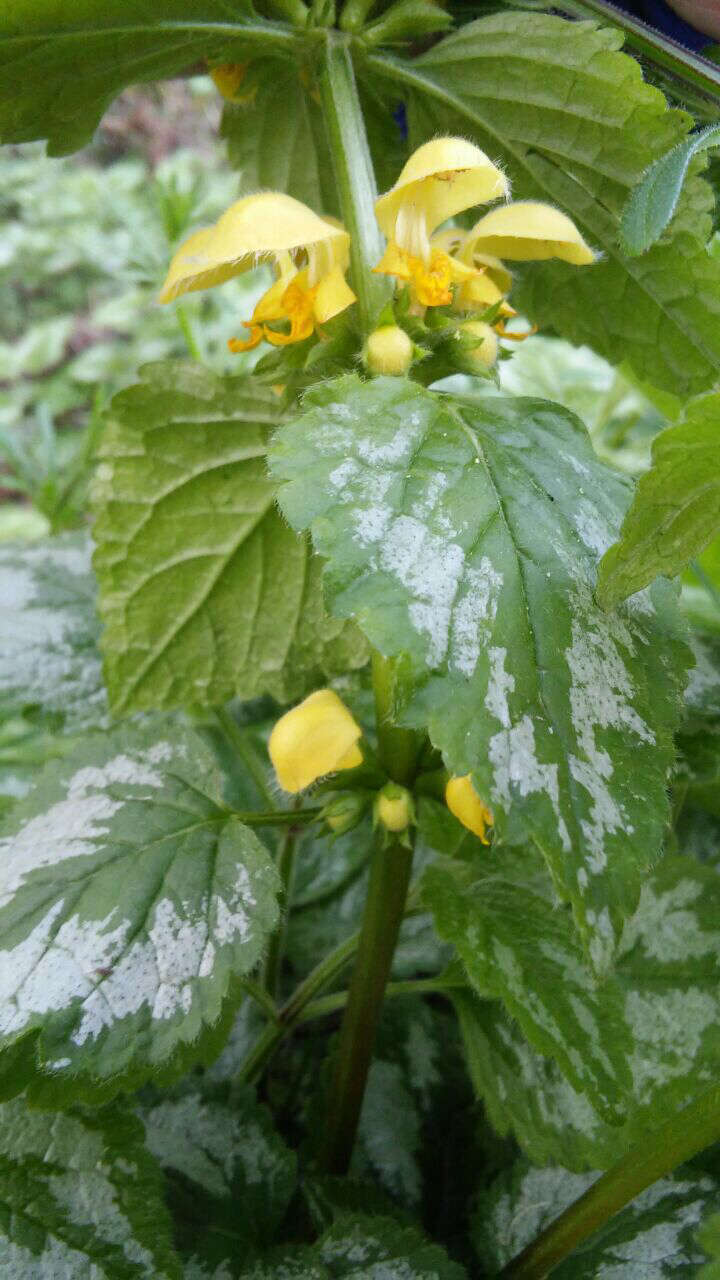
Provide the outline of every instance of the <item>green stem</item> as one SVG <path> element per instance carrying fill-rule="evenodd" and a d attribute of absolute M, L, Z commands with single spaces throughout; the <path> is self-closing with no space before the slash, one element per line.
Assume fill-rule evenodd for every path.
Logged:
<path fill-rule="evenodd" d="M 192 358 L 201 363 L 203 362 L 203 357 L 194 333 L 191 322 L 183 305 L 178 303 L 175 308 L 175 312 L 179 326 L 182 332 L 189 352 Z"/>
<path fill-rule="evenodd" d="M 322 812 L 321 807 L 312 807 L 307 809 L 286 811 L 276 810 L 268 812 L 262 812 L 250 811 L 246 812 L 232 811 L 234 817 L 251 826 L 288 826 L 292 829 L 298 824 L 312 823 L 317 820 Z M 291 831 L 287 834 L 294 836 L 298 833 Z M 282 879 L 282 861 L 280 867 Z"/>
<path fill-rule="evenodd" d="M 274 1000 L 270 996 L 266 990 L 257 982 L 252 979 L 246 978 L 240 979 L 240 985 L 247 993 L 259 1006 L 270 1020 L 273 1024 L 277 1022 L 279 1012 Z"/>
<path fill-rule="evenodd" d="M 360 934 L 356 933 L 347 939 L 321 961 L 299 986 L 277 1016 L 277 1021 L 267 1026 L 247 1056 L 234 1080 L 235 1085 L 242 1085 L 256 1081 L 282 1042 L 300 1022 L 305 1009 L 315 996 L 334 980 L 351 958 L 357 948 Z"/>
<path fill-rule="evenodd" d="M 454 984 L 438 978 L 427 978 L 387 983 L 385 990 L 385 997 L 391 997 L 428 994 L 442 994 L 450 996 L 455 986 L 465 986 L 464 981 L 460 980 Z M 330 1015 L 346 1006 L 349 992 L 343 991 L 324 996 L 310 1002 L 306 1007 L 300 1020 L 302 1023 Z"/>
<path fill-rule="evenodd" d="M 271 808 L 275 808 L 275 798 L 269 783 L 268 773 L 253 746 L 249 741 L 241 728 L 226 708 L 215 708 L 214 713 L 217 723 L 226 736 L 252 777 L 260 793 L 265 799 Z"/>
<path fill-rule="evenodd" d="M 392 661 L 373 651 L 372 656 L 372 673 L 378 742 L 378 754 L 381 763 L 392 780 L 402 785 L 407 785 L 412 782 L 417 759 L 422 743 L 420 736 L 413 731 L 395 727 L 392 723 L 394 708 L 395 667 Z"/>
<path fill-rule="evenodd" d="M 501 1272 L 501 1280 L 541 1280 L 610 1218 L 635 1198 L 639 1193 L 720 1138 L 720 1087 L 715 1087 L 667 1121 L 594 1183 L 587 1192 L 571 1205 L 519 1255 Z"/>
<path fill-rule="evenodd" d="M 303 0 L 267 0 L 269 8 L 282 17 L 287 18 L 295 27 L 306 28 L 310 11 Z"/>
<path fill-rule="evenodd" d="M 370 271 L 383 254 L 383 240 L 373 212 L 377 193 L 374 174 L 347 38 L 330 30 L 325 37 L 323 66 L 319 79 L 321 102 L 327 129 L 344 224 L 350 235 L 350 269 L 352 286 L 356 295 L 361 328 L 365 334 L 370 331 L 385 300 L 389 295 L 387 282 Z"/>
<path fill-rule="evenodd" d="M 412 864 L 412 851 L 396 840 L 387 842 L 381 837 L 374 852 L 356 960 L 341 1028 L 334 1073 L 326 1106 L 327 1122 L 319 1158 L 321 1166 L 327 1173 L 344 1174 L 348 1169 L 360 1115 L 386 985 L 403 917 Z"/>
<path fill-rule="evenodd" d="M 278 897 L 280 916 L 278 924 L 270 940 L 264 970 L 264 986 L 271 997 L 276 998 L 277 994 L 282 963 L 288 911 L 291 896 L 298 832 L 297 828 L 291 826 L 284 835 L 281 845 L 278 863 L 278 868 L 280 879 L 280 889 Z M 299 812 L 296 807 L 291 816 Z"/>

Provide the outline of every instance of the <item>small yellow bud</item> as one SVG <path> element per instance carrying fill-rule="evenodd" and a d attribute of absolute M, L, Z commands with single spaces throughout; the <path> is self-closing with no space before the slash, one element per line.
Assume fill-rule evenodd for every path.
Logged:
<path fill-rule="evenodd" d="M 227 63 L 218 65 L 210 69 L 210 75 L 217 89 L 226 100 L 236 103 L 249 101 L 254 96 L 254 92 L 244 95 L 239 95 L 239 90 L 246 76 L 248 63 Z"/>
<path fill-rule="evenodd" d="M 445 794 L 447 806 L 456 818 L 485 844 L 490 844 L 486 832 L 493 824 L 493 815 L 480 798 L 476 791 L 469 775 L 451 778 L 447 783 Z"/>
<path fill-rule="evenodd" d="M 268 749 L 280 785 L 285 791 L 294 794 L 302 790 L 321 777 L 339 770 L 357 767 L 364 760 L 357 744 L 362 734 L 362 730 L 337 694 L 328 688 L 312 694 L 280 718 L 271 732 Z"/>
<path fill-rule="evenodd" d="M 372 332 L 367 340 L 366 355 L 366 363 L 370 373 L 401 376 L 408 372 L 413 359 L 413 343 L 407 333 L 397 325 L 384 325 Z"/>
<path fill-rule="evenodd" d="M 460 326 L 460 332 L 478 339 L 478 345 L 467 350 L 466 354 L 471 361 L 488 368 L 496 363 L 498 351 L 498 338 L 492 327 L 483 321 L 468 321 Z"/>
<path fill-rule="evenodd" d="M 378 794 L 375 801 L 375 815 L 376 821 L 385 827 L 387 831 L 394 833 L 402 833 L 414 820 L 414 808 L 411 794 L 403 787 L 394 783 L 387 783 Z"/>

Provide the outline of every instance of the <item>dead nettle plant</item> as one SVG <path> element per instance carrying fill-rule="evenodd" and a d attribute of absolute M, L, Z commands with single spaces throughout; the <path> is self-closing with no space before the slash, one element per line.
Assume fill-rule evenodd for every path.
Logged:
<path fill-rule="evenodd" d="M 690 133 L 694 119 L 645 81 L 618 28 L 511 7 L 474 20 L 427 0 L 347 0 L 340 12 L 322 0 L 169 0 L 150 6 L 118 0 L 17 0 L 0 18 L 0 137 L 8 144 L 47 137 L 51 155 L 81 148 L 120 89 L 206 65 L 225 101 L 222 133 L 239 176 L 237 202 L 178 246 L 159 294 L 192 338 L 180 298 L 262 269 L 266 287 L 248 314 L 226 317 L 233 372 L 226 377 L 194 359 L 149 364 L 109 406 L 96 469 L 91 532 L 2 548 L 2 707 L 51 722 L 61 745 L 29 794 L 9 807 L 0 861 L 0 1170 L 4 1275 L 45 1278 L 420 1277 L 685 1276 L 720 1250 L 718 1227 L 699 1225 L 719 1201 L 720 919 L 720 556 L 720 263 L 709 249 L 715 194 L 705 171 L 717 132 Z M 599 451 L 547 372 L 550 399 L 512 394 L 504 374 L 534 328 L 590 348 L 658 405 L 650 466 L 636 485 Z M 646 65 L 662 64 L 698 115 L 717 114 L 717 72 L 646 31 Z"/>

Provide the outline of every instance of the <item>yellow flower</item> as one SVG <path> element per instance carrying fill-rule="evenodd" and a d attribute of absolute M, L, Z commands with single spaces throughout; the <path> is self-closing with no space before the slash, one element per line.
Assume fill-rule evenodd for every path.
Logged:
<path fill-rule="evenodd" d="M 493 825 L 493 815 L 476 792 L 469 775 L 451 778 L 446 785 L 445 797 L 448 808 L 461 823 L 478 837 L 485 844 L 489 844 L 487 829 Z"/>
<path fill-rule="evenodd" d="M 363 762 L 363 756 L 357 744 L 362 734 L 362 730 L 337 694 L 328 688 L 315 692 L 280 718 L 274 726 L 269 739 L 268 749 L 280 786 L 286 791 L 294 794 L 302 790 L 321 777 L 339 770 L 355 768 Z"/>
<path fill-rule="evenodd" d="M 278 278 L 257 304 L 251 320 L 244 322 L 250 333 L 246 340 L 230 339 L 230 350 L 241 351 L 257 345 L 263 338 L 277 346 L 309 338 L 315 328 L 333 318 L 356 300 L 345 279 L 349 258 L 349 236 L 342 227 L 322 218 L 291 196 L 270 192 L 246 197 L 231 205 L 213 226 L 192 234 L 173 257 L 158 301 L 166 303 L 186 293 L 218 285 L 266 260 L 274 263 Z M 275 328 L 276 323 L 289 324 L 288 331 Z M 299 269 L 297 259 L 304 258 L 308 265 Z"/>
<path fill-rule="evenodd" d="M 247 72 L 249 63 L 226 63 L 210 68 L 210 75 L 217 89 L 226 100 L 235 104 L 252 102 L 257 92 L 257 86 L 242 95 L 239 91 Z"/>
<path fill-rule="evenodd" d="M 478 272 L 439 246 L 432 247 L 430 236 L 439 225 L 467 208 L 508 194 L 507 181 L 502 173 L 480 149 L 462 139 L 447 137 L 432 140 L 416 150 L 406 164 L 393 188 L 379 198 L 375 206 L 378 222 L 389 242 L 385 253 L 375 271 L 409 282 L 416 302 L 424 306 L 448 305 L 452 300 L 451 286 L 472 279 Z"/>
<path fill-rule="evenodd" d="M 558 258 L 574 265 L 587 265 L 596 260 L 593 253 L 570 218 L 558 209 L 540 202 L 527 201 L 513 203 L 492 210 L 477 222 L 465 239 L 461 256 L 472 255 L 474 260 L 478 254 L 488 254 L 516 261 Z"/>

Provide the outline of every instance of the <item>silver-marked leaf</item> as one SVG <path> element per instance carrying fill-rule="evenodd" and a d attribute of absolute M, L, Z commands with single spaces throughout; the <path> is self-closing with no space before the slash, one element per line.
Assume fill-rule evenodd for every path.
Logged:
<path fill-rule="evenodd" d="M 587 344 L 614 364 L 629 360 L 638 378 L 683 397 L 705 391 L 716 382 L 720 365 L 720 263 L 707 254 L 714 202 L 711 186 L 698 174 L 705 157 L 695 157 L 668 234 L 640 258 L 627 260 L 617 248 L 620 222 L 627 198 L 650 164 L 683 139 L 693 121 L 687 113 L 668 109 L 663 95 L 644 82 L 637 61 L 619 52 L 623 37 L 618 31 L 542 13 L 515 12 L 499 12 L 462 26 L 415 59 L 405 61 L 385 53 L 367 59 L 366 72 L 407 97 L 411 144 L 415 146 L 440 133 L 468 136 L 506 169 L 516 200 L 545 200 L 569 214 L 601 257 L 593 266 L 578 268 L 558 261 L 519 263 L 512 299 L 533 321 L 578 345 Z"/>
<path fill-rule="evenodd" d="M 623 1021 L 620 993 L 612 983 L 593 983 L 568 912 L 554 908 L 545 897 L 498 874 L 479 877 L 472 868 L 447 861 L 430 866 L 423 876 L 423 899 L 432 908 L 440 937 L 454 945 L 476 992 L 484 998 L 501 999 L 532 1044 L 542 1053 L 554 1057 L 574 1088 L 589 1095 L 601 1113 L 617 1121 L 622 1115 L 622 1104 L 632 1082 L 628 1063 L 632 1046 Z"/>
<path fill-rule="evenodd" d="M 553 1270 L 553 1280 L 643 1280 L 667 1280 L 671 1277 L 693 1278 L 705 1256 L 695 1240 L 698 1223 L 716 1205 L 719 1188 L 714 1179 L 689 1173 L 675 1175 L 654 1183 L 604 1225 Z M 489 1275 L 494 1275 L 597 1179 L 595 1174 L 576 1174 L 558 1166 L 539 1169 L 520 1164 L 502 1176 L 480 1197 L 474 1219 L 474 1239 Z"/>
<path fill-rule="evenodd" d="M 598 968 L 608 962 L 619 923 L 635 906 L 642 876 L 660 847 L 666 814 L 665 786 L 688 651 L 680 641 L 673 600 L 664 585 L 609 616 L 593 600 L 597 559 L 613 539 L 629 496 L 627 483 L 596 459 L 582 424 L 560 407 L 541 401 L 495 397 L 473 401 L 428 391 L 400 379 L 377 379 L 368 385 L 351 376 L 306 396 L 307 413 L 277 432 L 270 454 L 271 469 L 284 484 L 277 498 L 294 529 L 311 529 L 315 547 L 327 561 L 326 594 L 335 615 L 353 619 L 382 654 L 403 659 L 414 685 L 404 712 L 406 722 L 426 727 L 453 774 L 474 773 L 480 793 L 491 802 L 499 832 L 518 845 L 531 834 L 543 851 L 561 895 L 569 898 Z"/>
<path fill-rule="evenodd" d="M 716 636 L 693 632 L 688 640 L 695 659 L 695 664 L 690 670 L 685 696 L 686 709 L 691 720 L 705 721 L 710 718 L 720 718 L 720 639 Z"/>
<path fill-rule="evenodd" d="M 714 1084 L 720 1071 L 720 884 L 716 867 L 698 865 L 688 857 L 665 857 L 643 889 L 639 908 L 622 935 L 615 973 L 596 987 L 589 986 L 595 1004 L 585 1001 L 592 1018 L 566 1050 L 581 1046 L 585 1055 L 587 1036 L 601 1044 L 613 1062 L 624 1056 L 631 1084 L 622 1102 L 622 1124 L 609 1125 L 589 1090 L 580 1092 L 558 1053 L 553 1061 L 537 1052 L 539 1040 L 526 1014 L 521 1027 L 509 1021 L 499 1006 L 455 993 L 470 1071 L 476 1088 L 486 1102 L 493 1124 L 502 1134 L 512 1129 L 533 1161 L 555 1160 L 577 1170 L 611 1165 L 632 1145 L 643 1140 L 671 1112 L 676 1112 Z M 618 1035 L 617 1008 L 622 1014 Z"/>
<path fill-rule="evenodd" d="M 625 253 L 633 256 L 646 252 L 659 238 L 674 215 L 693 155 L 720 145 L 720 125 L 711 125 L 704 129 L 692 134 L 651 165 L 641 182 L 632 192 L 623 213 L 620 231 L 621 242 Z"/>
<path fill-rule="evenodd" d="M 181 1175 L 192 1187 L 193 1218 L 201 1239 L 210 1222 L 217 1233 L 225 1229 L 244 1250 L 270 1246 L 295 1190 L 297 1178 L 297 1159 L 274 1130 L 268 1110 L 255 1102 L 251 1089 L 234 1097 L 232 1105 L 198 1091 L 187 1091 L 180 1097 L 163 1100 L 142 1113 L 148 1147 L 163 1169 Z M 186 1238 L 189 1228 L 186 1212 L 183 1230 Z"/>
<path fill-rule="evenodd" d="M 91 544 L 84 534 L 66 534 L 44 541 L 0 546 L 0 707 L 6 713 L 36 705 L 47 711 L 62 713 L 69 728 L 96 727 L 107 719 L 106 694 L 103 686 L 98 646 L 99 624 L 95 610 L 95 586 L 90 563 Z"/>
<path fill-rule="evenodd" d="M 373 1275 L 388 1280 L 462 1280 L 466 1275 L 464 1268 L 451 1261 L 443 1249 L 426 1241 L 416 1228 L 402 1226 L 388 1218 L 341 1214 L 316 1245 L 317 1257 L 328 1268 L 328 1276 L 343 1280 L 365 1280 Z"/>
<path fill-rule="evenodd" d="M 132 1280 L 180 1280 L 181 1267 L 171 1245 L 170 1222 L 164 1201 L 161 1173 L 144 1147 L 142 1127 L 133 1114 L 115 1106 L 92 1112 L 72 1111 L 52 1114 L 28 1110 L 21 1102 L 13 1102 L 0 1107 L 0 1269 L 8 1279 L 28 1280 Z"/>
<path fill-rule="evenodd" d="M 623 521 L 620 540 L 607 551 L 599 568 L 597 595 L 603 606 L 610 607 L 644 587 L 660 574 L 670 577 L 682 572 L 691 558 L 704 549 L 720 531 L 720 393 L 711 392 L 690 402 L 681 422 L 662 431 L 653 441 L 651 468 L 639 479 L 632 504 Z"/>
<path fill-rule="evenodd" d="M 720 1280 L 720 1214 L 714 1212 L 704 1223 L 701 1230 L 698 1234 L 699 1243 L 711 1259 L 697 1274 L 697 1280 Z"/>
<path fill-rule="evenodd" d="M 255 834 L 222 806 L 213 757 L 200 736 L 174 722 L 154 721 L 85 740 L 65 761 L 48 766 L 34 792 L 14 809 L 4 829 L 0 855 L 0 1051 L 36 1041 L 37 1091 L 51 1098 L 95 1091 L 106 1097 L 129 1082 L 178 1070 L 221 1044 L 240 996 L 232 980 L 253 968 L 277 916 L 276 873 L 270 856 Z"/>
<path fill-rule="evenodd" d="M 219 379 L 197 364 L 171 362 L 145 368 L 142 383 L 118 395 L 112 403 L 95 486 L 95 567 L 98 574 L 106 674 L 111 703 L 116 711 L 195 704 L 218 705 L 237 695 L 248 698 L 265 691 L 287 702 L 338 669 L 364 662 L 365 646 L 353 640 L 352 629 L 325 617 L 320 590 L 320 565 L 311 555 L 307 540 L 294 535 L 275 509 L 275 487 L 267 477 L 265 458 L 268 430 L 277 420 L 277 397 L 246 379 Z"/>

